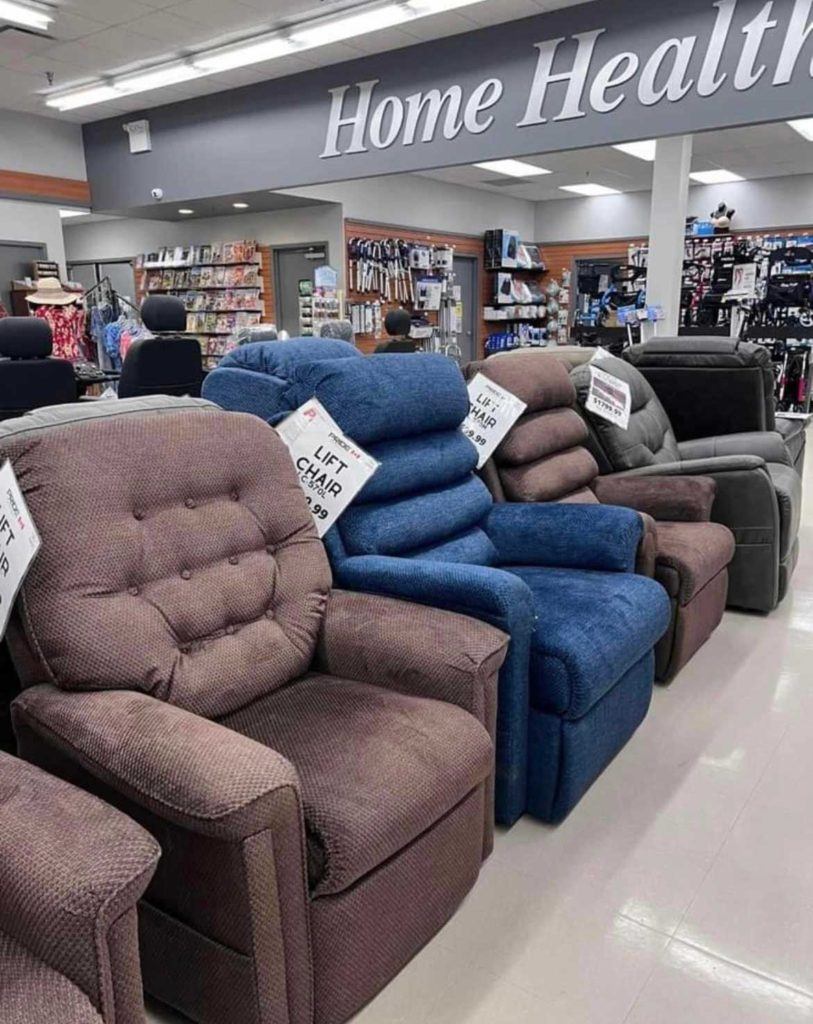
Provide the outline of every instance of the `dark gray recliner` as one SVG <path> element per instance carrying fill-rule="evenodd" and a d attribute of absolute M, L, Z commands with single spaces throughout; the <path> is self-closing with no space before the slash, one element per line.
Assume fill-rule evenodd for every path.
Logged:
<path fill-rule="evenodd" d="M 776 417 L 774 396 L 776 379 L 770 353 L 765 346 L 732 338 L 706 337 L 664 337 L 627 349 L 622 356 L 646 377 L 666 410 L 678 442 L 703 441 L 694 450 L 693 458 L 715 454 L 714 445 L 723 436 L 745 434 L 749 436 L 725 441 L 727 453 L 733 453 L 730 446 L 736 445 L 738 453 L 762 455 L 761 439 L 750 436 L 754 433 L 777 432 L 782 436 L 791 463 L 801 475 L 803 471 L 806 443 L 805 428 L 803 422 Z M 766 456 L 771 462 L 773 440 L 769 440 Z"/>
<path fill-rule="evenodd" d="M 760 435 L 738 435 L 758 439 L 753 448 L 743 447 L 735 436 L 701 441 L 677 442 L 669 417 L 651 385 L 634 365 L 609 355 L 598 364 L 605 371 L 629 383 L 633 407 L 627 431 L 585 410 L 591 377 L 590 365 L 584 363 L 571 370 L 580 406 L 590 428 L 591 446 L 602 474 L 649 475 L 700 475 L 712 477 L 717 482 L 717 491 L 711 519 L 729 527 L 734 534 L 737 546 L 734 559 L 729 568 L 729 606 L 764 612 L 772 611 L 785 595 L 798 558 L 802 484 L 780 435 L 768 431 Z"/>

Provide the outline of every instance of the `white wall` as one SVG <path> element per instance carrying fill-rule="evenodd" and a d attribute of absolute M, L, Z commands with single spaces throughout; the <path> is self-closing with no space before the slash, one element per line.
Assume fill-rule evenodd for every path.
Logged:
<path fill-rule="evenodd" d="M 81 180 L 85 180 L 87 175 L 81 129 L 79 125 L 30 114 L 0 110 L 0 170 L 12 170 Z"/>
<path fill-rule="evenodd" d="M 405 174 L 290 190 L 290 193 L 343 204 L 345 218 L 426 230 L 430 231 L 480 235 L 490 228 L 504 227 L 518 230 L 523 237 L 531 240 L 535 231 L 535 204 L 506 195 L 450 184 L 421 176 Z"/>
<path fill-rule="evenodd" d="M 20 241 L 46 244 L 49 259 L 57 261 L 64 272 L 65 266 L 65 252 L 62 225 L 57 206 L 47 204 L 7 200 L 0 199 L 0 241 Z"/>
<path fill-rule="evenodd" d="M 690 189 L 689 214 L 705 218 L 724 200 L 737 211 L 733 224 L 736 230 L 778 229 L 813 225 L 813 175 L 799 175 L 734 183 L 722 186 L 697 186 Z M 542 242 L 586 241 L 649 236 L 651 192 L 634 192 L 616 196 L 550 201 L 536 204 L 536 240 Z"/>

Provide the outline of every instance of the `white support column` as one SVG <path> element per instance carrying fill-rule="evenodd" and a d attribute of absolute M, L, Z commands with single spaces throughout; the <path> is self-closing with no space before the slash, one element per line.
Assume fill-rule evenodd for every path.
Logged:
<path fill-rule="evenodd" d="M 693 144 L 693 136 L 680 136 L 658 140 L 654 168 L 650 227 L 647 295 L 649 303 L 663 306 L 666 319 L 654 325 L 644 324 L 645 332 L 674 337 L 678 333 L 686 219 L 688 212 L 688 197 Z"/>

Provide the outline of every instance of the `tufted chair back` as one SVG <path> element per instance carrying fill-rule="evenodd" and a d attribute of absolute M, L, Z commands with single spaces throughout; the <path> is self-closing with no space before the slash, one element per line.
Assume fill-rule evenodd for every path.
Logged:
<path fill-rule="evenodd" d="M 29 684 L 46 680 L 68 690 L 138 689 L 209 719 L 237 710 L 303 674 L 311 664 L 331 582 L 327 560 L 285 448 L 275 433 L 256 418 L 222 411 L 202 401 L 157 397 L 46 410 L 0 425 L 0 458 L 10 458 L 44 544 L 22 588 L 21 610 L 31 642 L 27 657 L 16 657 Z M 10 639 L 13 650 L 22 643 L 19 633 Z"/>
<path fill-rule="evenodd" d="M 467 367 L 466 374 L 469 379 L 480 372 L 525 402 L 528 408 L 498 449 L 483 475 L 495 497 L 512 502 L 551 502 L 599 503 L 589 486 L 598 474 L 598 464 L 586 446 L 589 434 L 588 427 L 576 409 L 576 392 L 565 365 L 553 355 L 529 352 L 513 354 L 509 359 L 496 357 Z"/>
<path fill-rule="evenodd" d="M 600 368 L 629 384 L 631 393 L 631 415 L 629 428 L 625 430 L 601 418 L 585 413 L 594 436 L 600 471 L 602 474 L 647 466 L 681 462 L 677 441 L 668 416 L 655 392 L 644 376 L 633 365 L 609 355 L 599 363 Z M 575 367 L 571 374 L 580 407 L 584 408 L 590 385 L 590 366 L 586 364 Z"/>
<path fill-rule="evenodd" d="M 325 540 L 334 560 L 355 555 L 393 555 L 438 561 L 495 566 L 497 551 L 480 526 L 493 504 L 489 490 L 475 474 L 477 455 L 473 445 L 459 430 L 470 408 L 465 382 L 456 365 L 440 355 L 392 354 L 364 357 L 346 343 L 311 340 L 284 346 L 250 346 L 242 351 L 263 367 L 263 381 L 235 370 L 231 354 L 206 380 L 205 397 L 231 408 L 255 412 L 274 424 L 315 396 L 344 431 L 381 463 L 378 471 Z"/>

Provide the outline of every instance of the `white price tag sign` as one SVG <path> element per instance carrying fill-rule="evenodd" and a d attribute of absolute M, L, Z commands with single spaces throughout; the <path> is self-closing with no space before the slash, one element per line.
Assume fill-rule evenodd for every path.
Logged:
<path fill-rule="evenodd" d="M 590 366 L 591 382 L 585 408 L 596 415 L 626 430 L 629 426 L 631 407 L 631 394 L 629 384 L 592 364 Z"/>
<path fill-rule="evenodd" d="M 378 469 L 379 463 L 347 438 L 317 399 L 311 399 L 275 428 L 289 449 L 301 485 L 314 518 L 319 536 L 323 537 Z"/>
<path fill-rule="evenodd" d="M 0 637 L 4 634 L 17 594 L 41 545 L 41 540 L 29 512 L 10 462 L 6 461 L 0 470 Z"/>
<path fill-rule="evenodd" d="M 478 373 L 469 384 L 470 411 L 461 428 L 464 434 L 475 446 L 479 452 L 478 468 L 482 468 L 496 450 L 528 406 L 515 396 L 492 381 L 482 373 Z"/>

